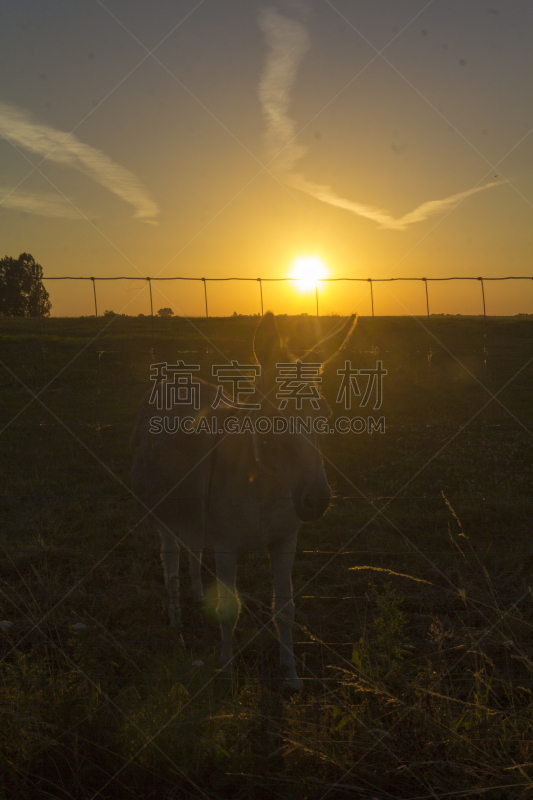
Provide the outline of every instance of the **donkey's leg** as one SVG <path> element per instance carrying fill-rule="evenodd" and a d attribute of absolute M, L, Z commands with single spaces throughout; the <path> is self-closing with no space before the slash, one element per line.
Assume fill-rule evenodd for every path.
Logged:
<path fill-rule="evenodd" d="M 165 575 L 165 582 L 169 596 L 169 605 L 168 609 L 170 625 L 172 627 L 182 627 L 181 616 L 180 597 L 179 574 L 179 564 L 180 548 L 176 539 L 167 529 L 161 531 L 162 540 L 161 557 L 163 563 Z"/>
<path fill-rule="evenodd" d="M 236 578 L 237 554 L 228 552 L 216 552 L 215 555 L 219 596 L 217 608 L 217 615 L 221 626 L 222 644 L 220 663 L 223 668 L 227 667 L 232 657 L 232 643 L 233 633 L 240 611 L 240 604 L 236 592 Z"/>
<path fill-rule="evenodd" d="M 191 591 L 193 599 L 198 602 L 202 600 L 204 597 L 203 587 L 201 577 L 201 573 L 202 551 L 189 551 L 189 564 L 191 583 Z"/>
<path fill-rule="evenodd" d="M 290 536 L 283 543 L 269 546 L 269 550 L 274 588 L 274 619 L 278 632 L 280 643 L 280 664 L 285 673 L 288 685 L 295 690 L 302 689 L 302 683 L 297 675 L 293 647 L 292 627 L 294 616 L 294 610 L 291 575 L 296 543 L 296 536 Z"/>

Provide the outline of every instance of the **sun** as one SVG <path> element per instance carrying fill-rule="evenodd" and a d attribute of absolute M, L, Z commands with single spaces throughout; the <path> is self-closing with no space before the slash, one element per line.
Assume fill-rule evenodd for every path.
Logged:
<path fill-rule="evenodd" d="M 310 292 L 316 290 L 318 280 L 325 278 L 327 274 L 327 270 L 325 265 L 321 258 L 317 256 L 296 257 L 290 276 L 297 281 L 298 288 L 302 292 Z"/>

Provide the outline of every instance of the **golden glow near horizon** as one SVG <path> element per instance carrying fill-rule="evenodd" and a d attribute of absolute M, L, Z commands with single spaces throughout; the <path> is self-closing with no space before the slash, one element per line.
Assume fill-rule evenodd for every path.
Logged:
<path fill-rule="evenodd" d="M 289 277 L 294 278 L 299 291 L 303 293 L 315 291 L 317 287 L 317 282 L 321 279 L 327 277 L 327 270 L 325 265 L 321 258 L 316 256 L 310 256 L 298 257 L 295 261 Z"/>

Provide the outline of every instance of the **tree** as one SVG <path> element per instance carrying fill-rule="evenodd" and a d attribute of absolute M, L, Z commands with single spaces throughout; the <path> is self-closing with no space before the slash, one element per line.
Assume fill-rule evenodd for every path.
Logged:
<path fill-rule="evenodd" d="M 170 317 L 174 315 L 173 309 L 169 308 L 162 308 L 156 313 L 161 317 Z"/>
<path fill-rule="evenodd" d="M 43 272 L 41 265 L 37 263 L 29 253 L 21 253 L 17 259 L 7 256 L 0 260 L 0 315 L 7 316 L 22 316 L 33 317 L 50 315 L 51 305 L 49 295 L 42 282 Z"/>

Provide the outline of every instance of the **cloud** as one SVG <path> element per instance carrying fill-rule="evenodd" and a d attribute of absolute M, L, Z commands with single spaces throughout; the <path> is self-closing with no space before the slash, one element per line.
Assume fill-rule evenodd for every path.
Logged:
<path fill-rule="evenodd" d="M 17 146 L 44 157 L 49 161 L 70 166 L 85 174 L 135 208 L 134 218 L 153 224 L 159 211 L 157 206 L 143 185 L 130 171 L 116 163 L 99 150 L 83 143 L 76 136 L 35 121 L 28 112 L 7 104 L 0 102 L 0 135 Z M 45 207 L 45 198 L 50 199 L 50 195 L 36 195 L 37 200 L 35 207 L 42 210 L 33 212 L 42 214 Z M 16 193 L 29 203 L 29 193 Z M 57 202 L 50 207 L 57 210 L 63 206 Z M 65 212 L 64 216 L 72 216 L 63 205 Z M 61 216 L 57 212 L 46 216 Z M 14 201 L 10 201 L 9 206 L 14 208 Z"/>
<path fill-rule="evenodd" d="M 407 225 L 424 220 L 433 215 L 444 211 L 463 199 L 492 187 L 500 185 L 507 181 L 499 180 L 486 183 L 481 186 L 452 195 L 446 198 L 425 202 L 411 212 L 398 219 L 392 219 L 385 227 L 393 228 L 399 230 L 404 229 Z"/>
<path fill-rule="evenodd" d="M 50 193 L 39 193 L 18 189 L 15 191 L 5 186 L 0 186 L 0 206 L 37 215 L 60 218 L 80 218 L 79 214 L 73 206 L 66 200 L 59 195 Z"/>
<path fill-rule="evenodd" d="M 282 149 L 278 165 L 279 169 L 289 171 L 297 160 L 305 155 L 307 148 L 298 144 L 294 140 L 296 133 L 296 122 L 289 117 L 288 112 L 291 101 L 290 91 L 294 83 L 301 60 L 310 45 L 309 37 L 302 25 L 295 21 L 284 18 L 274 9 L 269 8 L 262 11 L 259 17 L 259 21 L 269 47 L 269 53 L 259 86 L 259 98 L 267 124 L 266 136 L 270 157 L 274 158 Z"/>
<path fill-rule="evenodd" d="M 308 152 L 308 148 L 296 142 L 297 131 L 296 123 L 289 115 L 291 93 L 301 61 L 310 47 L 309 36 L 301 23 L 283 16 L 275 8 L 266 8 L 259 15 L 259 24 L 264 35 L 269 49 L 259 85 L 258 93 L 266 123 L 265 137 L 269 159 L 275 159 L 275 170 L 284 183 L 323 202 L 376 222 L 382 229 L 403 230 L 412 224 L 444 211 L 464 198 L 505 182 L 496 181 L 440 199 L 428 201 L 401 217 L 395 218 L 388 211 L 340 197 L 330 186 L 315 183 L 294 170 L 295 166 Z"/>

